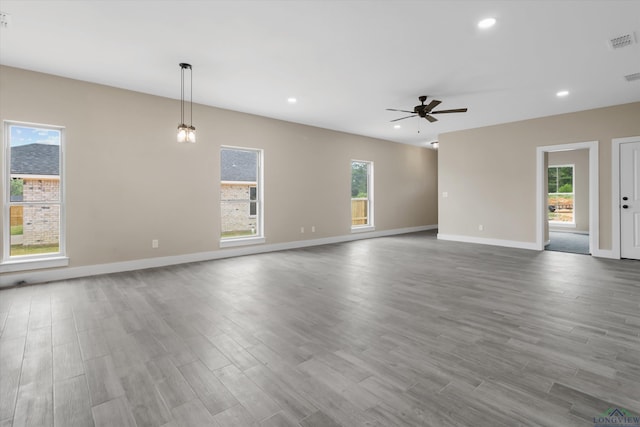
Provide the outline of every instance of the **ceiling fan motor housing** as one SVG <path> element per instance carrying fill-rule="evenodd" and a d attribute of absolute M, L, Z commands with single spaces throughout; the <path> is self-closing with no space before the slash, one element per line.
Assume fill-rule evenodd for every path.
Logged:
<path fill-rule="evenodd" d="M 419 101 L 421 101 L 421 105 L 418 105 L 414 107 L 414 112 L 420 116 L 420 117 L 425 118 L 427 114 L 427 110 L 425 104 L 424 104 L 428 97 L 423 95 L 418 97 Z"/>

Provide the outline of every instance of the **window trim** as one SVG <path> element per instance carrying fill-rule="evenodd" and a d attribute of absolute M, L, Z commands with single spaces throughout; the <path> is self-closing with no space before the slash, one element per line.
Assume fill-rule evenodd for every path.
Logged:
<path fill-rule="evenodd" d="M 8 120 L 3 120 L 4 137 L 3 146 L 5 161 L 0 165 L 1 175 L 1 184 L 5 194 L 2 203 L 3 220 L 2 225 L 2 240 L 0 259 L 0 272 L 18 271 L 68 266 L 69 260 L 66 254 L 66 195 L 65 164 L 66 126 Z M 10 131 L 11 126 L 19 126 L 60 131 L 59 162 L 59 178 L 60 182 L 59 193 L 59 201 L 54 203 L 60 206 L 59 219 L 59 251 L 54 253 L 38 254 L 10 257 L 10 208 L 12 204 L 10 197 L 11 144 Z M 37 204 L 51 204 L 49 202 Z"/>
<path fill-rule="evenodd" d="M 572 221 L 566 221 L 548 220 L 549 225 L 557 227 L 575 228 L 576 224 L 576 178 L 575 180 L 576 174 L 575 164 L 560 164 L 556 165 L 547 165 L 547 178 L 548 176 L 548 172 L 550 168 L 554 168 L 558 169 L 564 167 L 572 167 L 572 193 L 548 193 L 548 187 L 549 185 L 547 181 L 547 191 L 546 196 L 548 200 L 550 194 L 555 195 L 569 195 L 569 194 L 573 196 L 573 208 Z M 559 188 L 559 175 L 556 178 L 558 181 L 556 184 L 556 188 Z"/>
<path fill-rule="evenodd" d="M 221 248 L 260 244 L 265 243 L 266 240 L 264 230 L 264 150 L 259 148 L 253 148 L 236 146 L 220 145 L 220 154 L 225 149 L 249 151 L 258 153 L 257 172 L 256 176 L 257 180 L 255 184 L 256 190 L 256 196 L 257 200 L 253 201 L 249 199 L 249 203 L 256 203 L 256 216 L 249 215 L 250 218 L 256 218 L 257 229 L 258 233 L 253 236 L 248 236 L 230 237 L 224 238 L 219 235 L 219 247 Z M 220 214 L 220 227 L 222 227 L 222 213 L 221 184 L 223 183 L 222 176 L 220 176 L 218 193 L 219 201 L 218 205 Z M 221 161 L 221 155 L 220 158 L 220 174 L 222 174 Z"/>
<path fill-rule="evenodd" d="M 367 224 L 357 225 L 353 225 L 353 217 L 351 217 L 351 232 L 355 233 L 375 231 L 374 212 L 374 162 L 370 160 L 351 159 L 350 164 L 350 183 L 353 178 L 353 163 L 367 163 L 367 199 L 350 197 L 350 205 L 353 200 L 367 200 Z M 348 189 L 351 193 L 351 184 Z"/>

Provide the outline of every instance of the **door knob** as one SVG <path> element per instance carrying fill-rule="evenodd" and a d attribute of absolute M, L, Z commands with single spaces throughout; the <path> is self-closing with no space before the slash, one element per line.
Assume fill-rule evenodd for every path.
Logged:
<path fill-rule="evenodd" d="M 622 209 L 628 209 L 629 206 L 625 204 L 626 205 L 621 206 L 624 208 Z"/>
<path fill-rule="evenodd" d="M 628 200 L 628 196 L 627 198 L 626 196 L 622 198 L 625 202 L 626 201 Z"/>

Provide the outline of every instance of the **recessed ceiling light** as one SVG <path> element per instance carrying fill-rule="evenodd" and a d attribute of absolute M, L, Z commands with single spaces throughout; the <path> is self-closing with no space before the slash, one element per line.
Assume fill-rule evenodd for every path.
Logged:
<path fill-rule="evenodd" d="M 395 130 L 396 129 L 400 129 L 401 127 L 401 125 L 397 124 L 393 126 Z"/>
<path fill-rule="evenodd" d="M 486 29 L 491 27 L 495 25 L 496 21 L 496 19 L 491 17 L 492 18 L 487 18 L 482 20 L 478 22 L 478 27 L 482 29 Z"/>
<path fill-rule="evenodd" d="M 562 91 L 558 91 L 556 94 L 557 97 L 564 97 L 570 94 L 568 90 L 560 90 Z"/>
<path fill-rule="evenodd" d="M 291 104 L 296 104 L 297 102 L 297 98 L 293 97 L 289 97 L 287 100 L 288 103 Z"/>

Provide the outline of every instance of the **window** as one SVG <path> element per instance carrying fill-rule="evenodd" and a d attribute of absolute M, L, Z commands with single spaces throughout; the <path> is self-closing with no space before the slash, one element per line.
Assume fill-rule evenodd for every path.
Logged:
<path fill-rule="evenodd" d="M 249 216 L 251 217 L 255 217 L 257 212 L 256 208 L 257 192 L 257 187 L 253 186 L 249 188 L 250 192 L 250 197 Z"/>
<path fill-rule="evenodd" d="M 3 262 L 20 261 L 30 261 L 58 257 L 64 254 L 64 235 L 63 231 L 64 203 L 62 180 L 62 151 L 63 129 L 58 127 L 12 123 L 5 123 L 5 133 L 8 147 L 5 168 L 6 194 L 4 206 L 4 223 Z"/>
<path fill-rule="evenodd" d="M 550 222 L 571 224 L 575 224 L 574 199 L 574 165 L 563 165 L 559 166 L 548 166 L 548 217 Z"/>
<path fill-rule="evenodd" d="M 254 243 L 259 239 L 263 239 L 262 224 L 262 150 L 244 148 L 222 147 L 221 152 L 221 180 L 220 189 L 221 211 L 221 242 Z"/>
<path fill-rule="evenodd" d="M 352 230 L 370 230 L 373 226 L 373 163 L 366 161 L 354 161 L 351 162 L 351 201 L 352 223 Z"/>

